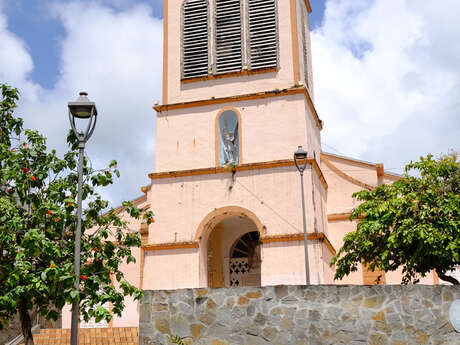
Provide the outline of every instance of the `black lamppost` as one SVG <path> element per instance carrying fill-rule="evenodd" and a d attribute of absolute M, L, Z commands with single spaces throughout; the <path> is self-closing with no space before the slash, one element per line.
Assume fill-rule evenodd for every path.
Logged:
<path fill-rule="evenodd" d="M 78 192 L 77 223 L 75 235 L 74 264 L 75 276 L 76 276 L 75 287 L 77 291 L 79 291 L 80 281 L 80 255 L 81 233 L 82 203 L 82 190 L 83 160 L 85 144 L 92 134 L 95 128 L 97 117 L 97 110 L 94 102 L 90 102 L 86 92 L 80 92 L 80 95 L 75 102 L 68 102 L 69 115 L 69 119 L 72 129 L 78 140 L 79 153 L 78 168 Z M 78 345 L 79 300 L 79 295 L 77 295 L 77 299 L 73 302 L 72 308 L 71 331 L 71 345 Z M 75 119 L 87 121 L 86 130 L 80 131 L 77 127 Z"/>
<path fill-rule="evenodd" d="M 300 173 L 301 181 L 302 208 L 303 214 L 303 223 L 304 239 L 305 259 L 306 281 L 306 285 L 310 285 L 310 279 L 308 257 L 308 244 L 307 240 L 306 219 L 306 213 L 304 191 L 303 174 L 305 170 L 307 163 L 307 157 L 308 153 L 303 150 L 302 146 L 299 146 L 297 151 L 294 154 L 294 161 L 297 168 Z"/>

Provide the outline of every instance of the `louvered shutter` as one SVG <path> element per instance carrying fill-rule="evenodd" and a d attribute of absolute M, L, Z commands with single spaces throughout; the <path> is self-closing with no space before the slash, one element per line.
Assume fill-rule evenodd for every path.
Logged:
<path fill-rule="evenodd" d="M 215 69 L 217 74 L 233 72 L 242 70 L 242 4 L 241 0 L 215 0 L 215 38 L 216 42 L 215 47 L 215 58 L 216 64 Z"/>
<path fill-rule="evenodd" d="M 182 28 L 183 35 L 182 40 L 182 78 L 184 79 L 204 76 L 208 76 L 209 68 L 209 8 L 207 0 L 187 0 L 183 5 Z"/>
<path fill-rule="evenodd" d="M 256 69 L 274 67 L 278 67 L 278 36 L 276 10 L 276 0 L 248 0 L 248 24 L 249 46 L 249 55 L 250 69 Z"/>

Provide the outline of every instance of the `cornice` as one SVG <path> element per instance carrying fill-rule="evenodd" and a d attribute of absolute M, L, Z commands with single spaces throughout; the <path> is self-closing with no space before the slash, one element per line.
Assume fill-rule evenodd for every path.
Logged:
<path fill-rule="evenodd" d="M 162 116 L 161 113 L 172 110 L 182 109 L 228 103 L 232 103 L 240 101 L 254 100 L 259 99 L 278 97 L 289 95 L 303 94 L 306 98 L 307 102 L 312 113 L 317 126 L 321 131 L 323 128 L 323 124 L 319 117 L 315 108 L 313 102 L 307 89 L 305 86 L 296 86 L 280 90 L 277 89 L 268 91 L 232 96 L 207 99 L 160 105 L 154 106 L 153 109 L 158 112 L 158 116 Z"/>
<path fill-rule="evenodd" d="M 182 79 L 180 83 L 185 84 L 203 81 L 214 80 L 226 78 L 239 77 L 244 76 L 248 76 L 266 73 L 274 73 L 278 72 L 278 67 L 268 67 L 270 68 L 265 68 L 254 70 L 245 70 L 234 72 L 230 72 L 222 74 L 210 74 L 206 76 L 198 77 L 187 79 Z"/>
<path fill-rule="evenodd" d="M 373 163 L 348 157 L 343 156 L 330 153 L 322 152 L 321 157 L 322 160 L 327 159 L 333 159 L 354 164 L 360 165 L 364 167 L 372 168 L 376 169 L 378 177 L 382 176 L 394 180 L 398 180 L 404 176 L 394 173 L 390 173 L 384 170 L 384 167 L 382 163 Z"/>
<path fill-rule="evenodd" d="M 349 182 L 358 186 L 362 188 L 370 190 L 374 190 L 376 188 L 375 187 L 358 180 L 351 176 L 345 173 L 341 170 L 338 168 L 327 159 L 323 157 L 322 158 L 322 162 L 324 162 L 326 166 L 330 168 L 333 172 L 340 176 Z"/>
<path fill-rule="evenodd" d="M 268 169 L 282 167 L 294 166 L 295 164 L 292 159 L 288 159 L 284 160 L 277 160 L 266 162 L 251 163 L 241 164 L 234 167 L 212 167 L 206 168 L 185 170 L 151 173 L 148 175 L 150 179 L 155 180 L 155 179 L 174 178 L 188 176 L 207 175 L 242 171 L 253 170 Z M 327 190 L 328 186 L 320 167 L 314 158 L 307 159 L 307 164 L 312 165 L 324 188 Z M 146 193 L 149 187 L 145 186 L 142 190 Z"/>
<path fill-rule="evenodd" d="M 308 13 L 311 13 L 312 11 L 312 10 L 309 0 L 304 0 L 305 2 L 305 3 Z"/>
<path fill-rule="evenodd" d="M 351 212 L 346 212 L 342 213 L 338 213 L 328 214 L 327 218 L 329 222 L 330 221 L 348 220 L 349 220 L 350 215 L 351 217 Z"/>
<path fill-rule="evenodd" d="M 144 251 L 152 251 L 167 250 L 182 249 L 195 248 L 199 248 L 199 243 L 194 241 L 190 241 L 186 242 L 172 242 L 166 243 L 150 244 L 146 244 L 141 247 Z"/>
<path fill-rule="evenodd" d="M 137 206 L 143 202 L 146 202 L 147 200 L 147 195 L 143 195 L 135 199 L 131 200 L 134 206 Z M 116 212 L 114 213 L 119 213 L 125 208 L 122 206 L 118 206 L 112 209 Z M 149 204 L 144 206 L 143 210 L 149 209 L 150 207 L 150 205 Z M 108 212 L 103 213 L 104 216 L 110 213 L 113 210 L 106 211 Z M 141 191 L 143 187 L 141 187 Z M 144 193 L 146 193 L 145 191 Z"/>
<path fill-rule="evenodd" d="M 280 235 L 264 236 L 260 239 L 262 243 L 270 243 L 285 242 L 304 241 L 304 237 L 303 233 L 295 233 L 293 234 L 286 234 Z M 321 232 L 319 233 L 307 233 L 307 240 L 312 241 L 316 240 L 324 243 L 333 256 L 336 254 L 336 251 L 325 234 Z"/>
<path fill-rule="evenodd" d="M 143 251 L 150 251 L 171 250 L 197 248 L 200 246 L 199 241 L 187 241 L 185 242 L 173 242 L 153 244 L 146 244 L 141 247 Z M 301 233 L 296 233 L 294 234 L 287 234 L 268 236 L 262 236 L 260 240 L 263 244 L 270 243 L 288 242 L 303 241 L 305 236 Z M 334 255 L 337 253 L 325 234 L 323 233 L 307 233 L 307 240 L 313 241 L 317 240 L 318 241 L 323 242 L 330 252 Z"/>

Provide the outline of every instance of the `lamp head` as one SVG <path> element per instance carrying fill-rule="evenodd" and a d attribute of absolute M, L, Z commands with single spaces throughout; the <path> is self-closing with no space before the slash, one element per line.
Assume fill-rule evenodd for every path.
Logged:
<path fill-rule="evenodd" d="M 307 158 L 308 154 L 307 152 L 303 150 L 302 146 L 298 146 L 298 150 L 294 153 L 294 161 L 297 168 L 301 174 L 303 173 L 306 167 L 307 162 Z"/>
<path fill-rule="evenodd" d="M 75 102 L 68 102 L 68 106 L 69 110 L 73 117 L 81 119 L 85 119 L 89 118 L 93 115 L 97 115 L 97 111 L 95 103 L 90 101 L 88 98 L 88 93 L 84 92 L 80 92 L 79 96 Z"/>

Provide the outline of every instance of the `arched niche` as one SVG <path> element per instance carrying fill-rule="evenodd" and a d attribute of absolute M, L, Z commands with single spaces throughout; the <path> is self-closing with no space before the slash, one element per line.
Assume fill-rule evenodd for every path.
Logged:
<path fill-rule="evenodd" d="M 241 115 L 237 109 L 233 108 L 224 108 L 217 114 L 215 126 L 216 150 L 216 166 L 231 166 L 241 164 L 242 160 L 242 150 L 241 146 L 242 140 L 241 141 L 242 136 Z"/>

